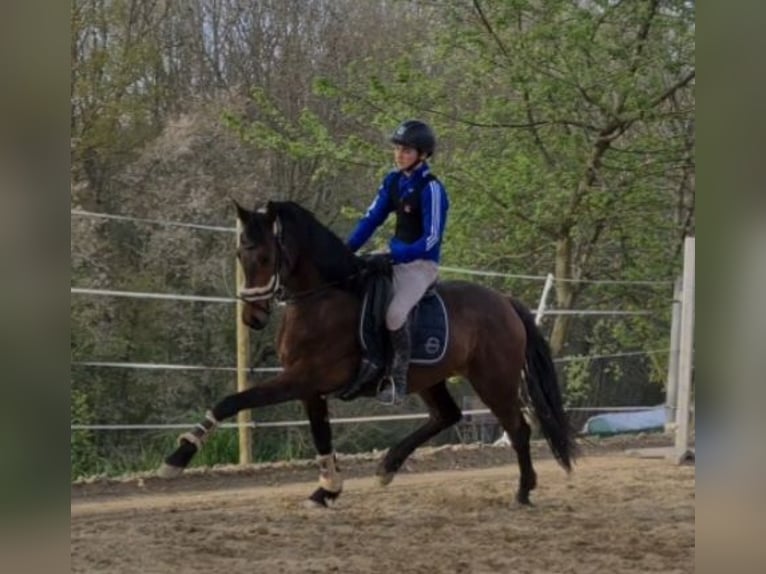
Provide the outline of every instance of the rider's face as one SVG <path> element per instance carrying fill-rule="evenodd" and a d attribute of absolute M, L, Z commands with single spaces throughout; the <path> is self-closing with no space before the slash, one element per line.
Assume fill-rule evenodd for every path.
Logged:
<path fill-rule="evenodd" d="M 394 157 L 394 161 L 398 169 L 408 172 L 412 171 L 423 159 L 421 154 L 414 148 L 397 144 L 393 147 Z"/>

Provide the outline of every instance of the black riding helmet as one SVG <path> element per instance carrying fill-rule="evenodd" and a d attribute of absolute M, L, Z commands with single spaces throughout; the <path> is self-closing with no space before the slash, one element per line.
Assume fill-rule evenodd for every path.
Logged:
<path fill-rule="evenodd" d="M 399 125 L 393 133 L 390 138 L 391 143 L 407 146 L 415 149 L 429 157 L 434 153 L 436 145 L 436 139 L 433 130 L 424 122 L 417 120 L 406 120 Z"/>

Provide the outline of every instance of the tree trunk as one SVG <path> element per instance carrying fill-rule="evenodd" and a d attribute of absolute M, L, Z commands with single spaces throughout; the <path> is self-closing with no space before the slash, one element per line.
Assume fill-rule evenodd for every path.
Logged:
<path fill-rule="evenodd" d="M 571 236 L 565 235 L 557 240 L 556 245 L 555 270 L 555 279 L 556 309 L 570 309 L 574 301 L 575 295 L 575 284 L 569 281 L 562 281 L 562 279 L 572 279 L 572 266 L 573 246 Z M 554 356 L 560 356 L 564 346 L 571 317 L 567 315 L 556 315 L 550 341 L 551 350 Z"/>

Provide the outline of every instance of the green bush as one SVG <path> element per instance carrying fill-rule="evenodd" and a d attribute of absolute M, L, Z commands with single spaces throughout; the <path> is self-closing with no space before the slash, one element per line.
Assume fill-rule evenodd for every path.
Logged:
<path fill-rule="evenodd" d="M 93 432 L 89 430 L 72 430 L 70 441 L 70 474 L 72 478 L 92 474 L 98 466 L 98 455 Z M 70 416 L 72 424 L 92 424 L 92 413 L 85 394 L 72 388 L 70 406 Z"/>

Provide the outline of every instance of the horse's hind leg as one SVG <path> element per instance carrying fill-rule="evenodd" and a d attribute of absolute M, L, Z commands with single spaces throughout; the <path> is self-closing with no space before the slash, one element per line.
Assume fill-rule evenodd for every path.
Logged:
<path fill-rule="evenodd" d="M 517 456 L 520 471 L 519 486 L 516 496 L 517 502 L 526 505 L 531 504 L 529 496 L 531 491 L 536 488 L 537 478 L 531 461 L 530 442 L 531 430 L 522 413 L 518 392 L 520 376 L 516 375 L 509 381 L 507 377 L 501 379 L 494 377 L 490 379 L 486 378 L 472 377 L 471 382 L 480 398 L 497 418 L 503 429 L 507 432 Z"/>
<path fill-rule="evenodd" d="M 531 504 L 529 497 L 530 491 L 536 488 L 536 474 L 532 465 L 530 446 L 530 440 L 531 430 L 529 425 L 523 416 L 520 411 L 515 433 L 508 433 L 517 456 L 520 472 L 519 488 L 516 497 L 518 503 L 527 505 Z"/>
<path fill-rule="evenodd" d="M 447 390 L 445 381 L 441 381 L 435 385 L 419 392 L 429 411 L 429 418 L 427 422 L 402 440 L 388 451 L 378 467 L 377 472 L 381 485 L 385 486 L 391 482 L 395 474 L 400 468 L 409 455 L 419 446 L 446 429 L 460 421 L 462 417 L 462 413 Z"/>
<path fill-rule="evenodd" d="M 318 454 L 317 459 L 320 469 L 319 486 L 309 498 L 314 505 L 326 507 L 328 501 L 335 501 L 342 491 L 342 481 L 335 454 L 332 447 L 332 433 L 329 421 L 327 400 L 317 395 L 303 402 L 306 413 L 309 419 L 311 432 L 314 444 Z"/>

